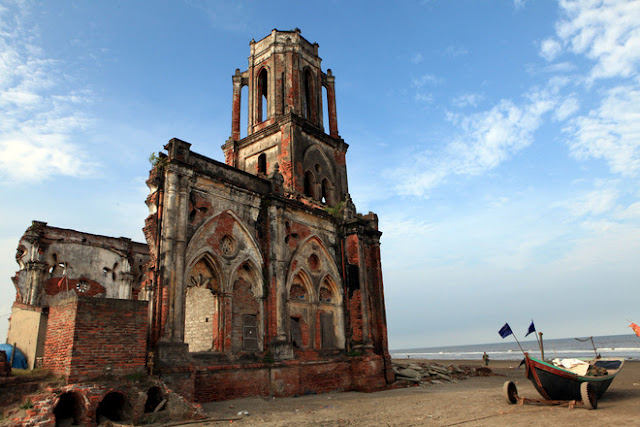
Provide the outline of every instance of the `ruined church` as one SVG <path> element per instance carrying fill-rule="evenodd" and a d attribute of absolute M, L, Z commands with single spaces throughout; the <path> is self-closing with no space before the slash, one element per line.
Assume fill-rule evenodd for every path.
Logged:
<path fill-rule="evenodd" d="M 273 31 L 259 42 L 251 41 L 247 68 L 232 75 L 233 93 L 230 137 L 223 145 L 225 164 L 198 154 L 188 142 L 173 138 L 155 160 L 147 182 L 150 192 L 146 202 L 150 212 L 143 229 L 147 244 L 54 227 L 35 220 L 20 240 L 16 257 L 20 268 L 13 279 L 17 293 L 7 340 L 23 351 L 30 367 L 42 366 L 65 378 L 68 384 L 85 382 L 106 374 L 118 376 L 144 372 L 157 376 L 187 399 L 203 402 L 251 396 L 282 396 L 339 390 L 380 390 L 394 380 L 388 349 L 378 224 L 376 214 L 358 214 L 349 194 L 346 164 L 347 145 L 338 132 L 335 80 L 331 70 L 322 71 L 317 44 L 308 42 L 298 31 Z M 242 106 L 246 106 L 247 137 L 241 138 Z"/>

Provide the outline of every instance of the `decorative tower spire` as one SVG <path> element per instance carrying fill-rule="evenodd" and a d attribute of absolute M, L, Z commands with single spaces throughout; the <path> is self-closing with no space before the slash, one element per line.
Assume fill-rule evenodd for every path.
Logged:
<path fill-rule="evenodd" d="M 321 59 L 318 55 L 318 44 L 309 42 L 300 35 L 300 30 L 280 31 L 274 29 L 269 36 L 257 42 L 251 40 L 248 70 L 241 72 L 238 68 L 232 78 L 233 84 L 232 135 L 223 147 L 227 164 L 259 176 L 270 177 L 277 162 L 284 181 L 283 188 L 285 192 L 296 193 L 315 203 L 334 205 L 343 200 L 348 191 L 345 158 L 348 146 L 338 135 L 335 95 L 335 78 L 329 69 L 326 74 L 321 70 Z M 244 86 L 248 86 L 247 117 L 247 136 L 240 139 L 241 94 Z M 323 90 L 326 90 L 328 134 L 324 127 Z"/>

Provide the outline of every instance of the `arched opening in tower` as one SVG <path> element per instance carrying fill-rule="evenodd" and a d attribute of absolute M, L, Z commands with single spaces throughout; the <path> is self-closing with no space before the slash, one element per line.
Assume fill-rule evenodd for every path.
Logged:
<path fill-rule="evenodd" d="M 304 83 L 303 112 L 304 116 L 307 120 L 314 121 L 314 106 L 313 89 L 314 87 L 312 74 L 309 69 L 306 69 L 304 75 Z"/>
<path fill-rule="evenodd" d="M 309 197 L 314 198 L 315 198 L 315 195 L 313 189 L 314 179 L 313 174 L 309 171 L 307 171 L 304 176 L 304 194 Z"/>
<path fill-rule="evenodd" d="M 262 69 L 259 75 L 258 80 L 258 94 L 259 98 L 258 107 L 258 123 L 265 121 L 268 117 L 268 73 L 266 69 Z"/>

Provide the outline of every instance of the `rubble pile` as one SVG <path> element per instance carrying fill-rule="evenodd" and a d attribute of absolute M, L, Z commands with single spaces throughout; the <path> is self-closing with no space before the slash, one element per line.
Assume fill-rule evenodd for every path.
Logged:
<path fill-rule="evenodd" d="M 457 366 L 452 364 L 447 366 L 427 361 L 413 360 L 393 360 L 393 370 L 396 376 L 396 381 L 404 381 L 417 385 L 440 384 L 447 382 L 454 382 L 474 376 L 483 376 L 493 374 L 490 368 L 478 366 Z"/>

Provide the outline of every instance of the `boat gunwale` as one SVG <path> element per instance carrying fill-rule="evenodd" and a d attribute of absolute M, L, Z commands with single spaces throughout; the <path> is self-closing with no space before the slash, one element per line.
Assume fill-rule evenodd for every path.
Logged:
<path fill-rule="evenodd" d="M 605 381 L 615 377 L 623 367 L 624 363 L 624 359 L 613 358 L 599 359 L 600 360 L 615 360 L 621 362 L 620 366 L 614 372 L 604 376 L 581 376 L 564 368 L 555 366 L 551 363 L 532 357 L 526 353 L 526 359 L 528 359 L 531 364 L 531 368 L 537 368 L 570 380 L 579 380 L 589 382 L 594 382 Z"/>

